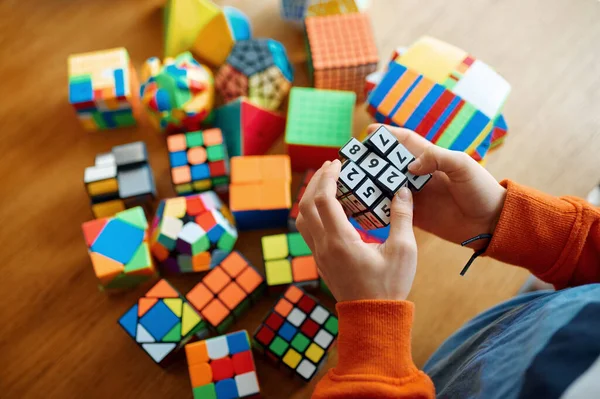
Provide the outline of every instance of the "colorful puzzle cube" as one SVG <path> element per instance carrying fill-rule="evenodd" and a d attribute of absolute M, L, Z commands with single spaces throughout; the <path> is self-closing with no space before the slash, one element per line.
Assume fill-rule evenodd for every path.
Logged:
<path fill-rule="evenodd" d="M 256 369 L 247 331 L 244 330 L 189 344 L 185 348 L 189 372 L 194 399 L 221 399 L 254 398 L 260 396 L 260 390 L 256 372 Z"/>
<path fill-rule="evenodd" d="M 131 63 L 128 52 L 124 47 L 107 50 L 70 55 L 68 59 L 69 101 L 73 106 L 82 125 L 86 130 L 93 131 L 121 127 L 132 126 L 136 124 L 135 113 L 137 112 L 134 108 L 138 106 L 138 83 L 135 71 Z"/>
<path fill-rule="evenodd" d="M 222 334 L 253 304 L 261 297 L 265 287 L 264 279 L 250 263 L 238 252 L 234 251 L 217 266 L 206 275 L 186 296 L 187 300 L 198 310 L 212 331 Z"/>
<path fill-rule="evenodd" d="M 327 351 L 331 348 L 338 334 L 338 319 L 315 299 L 298 287 L 291 285 L 263 321 L 253 336 L 253 346 L 257 351 L 276 363 L 281 364 L 295 375 L 308 382 L 314 377 L 326 358 Z"/>
<path fill-rule="evenodd" d="M 232 217 L 228 209 L 213 191 L 206 192 L 185 197 L 177 197 L 161 201 L 152 224 L 151 239 L 151 252 L 159 262 L 165 272 L 170 273 L 181 273 L 206 271 L 216 266 L 231 252 L 238 236 Z"/>
<path fill-rule="evenodd" d="M 311 169 L 306 171 L 302 180 L 301 186 L 298 190 L 296 197 L 289 214 L 288 221 L 288 229 L 291 231 L 297 231 L 296 224 L 296 220 L 299 214 L 299 203 L 303 196 L 307 186 L 310 180 L 316 171 Z"/>
<path fill-rule="evenodd" d="M 288 58 L 284 45 L 272 39 L 251 39 L 236 42 L 226 62 L 219 70 L 215 78 L 215 84 L 219 93 L 223 98 L 225 102 L 230 102 L 242 96 L 248 97 L 250 101 L 268 109 L 276 110 L 288 94 L 293 82 L 293 68 Z"/>
<path fill-rule="evenodd" d="M 291 283 L 310 289 L 316 289 L 319 284 L 319 277 L 315 260 L 310 249 L 302 237 L 298 232 L 289 233 L 265 236 L 261 239 L 263 259 L 267 285 L 270 292 L 280 292 L 286 288 Z"/>
<path fill-rule="evenodd" d="M 376 70 L 379 59 L 374 36 L 368 16 L 360 13 L 351 14 L 311 17 L 305 20 L 307 48 L 309 53 L 308 62 L 309 73 L 315 88 L 352 91 L 356 94 L 358 103 L 364 102 L 364 83 L 366 76 Z"/>
<path fill-rule="evenodd" d="M 347 214 L 355 218 L 359 225 L 368 230 L 385 227 L 389 224 L 392 198 L 401 187 L 407 186 L 413 190 L 420 191 L 431 178 L 430 174 L 419 176 L 414 175 L 407 170 L 408 166 L 415 158 L 384 126 L 380 126 L 377 130 L 370 134 L 362 143 L 353 138 L 340 149 L 340 156 L 345 159 L 337 184 L 337 197 Z"/>
<path fill-rule="evenodd" d="M 229 177 L 229 158 L 221 130 L 217 128 L 207 129 L 208 130 L 170 135 L 167 140 L 171 170 L 172 183 L 177 194 L 184 195 L 211 190 L 225 193 L 228 189 Z"/>
<path fill-rule="evenodd" d="M 126 332 L 152 359 L 156 363 L 165 367 L 173 358 L 176 353 L 187 343 L 196 338 L 205 338 L 208 334 L 206 324 L 190 304 L 163 278 L 142 297 L 119 319 L 118 323 Z"/>
<path fill-rule="evenodd" d="M 353 13 L 358 12 L 365 7 L 365 0 L 282 0 L 280 9 L 282 18 L 290 21 L 301 22 L 307 17 L 314 16 L 331 15 Z"/>
<path fill-rule="evenodd" d="M 291 205 L 291 175 L 290 160 L 287 155 L 265 155 L 263 156 L 251 156 L 231 157 L 230 208 L 235 218 L 237 226 L 240 230 L 285 227 L 287 223 L 287 219 Z"/>
<path fill-rule="evenodd" d="M 319 169 L 325 161 L 337 159 L 337 150 L 352 137 L 353 114 L 356 94 L 349 92 L 313 89 L 309 88 L 294 87 L 291 91 L 288 109 L 285 137 L 286 148 L 291 160 L 292 167 L 294 171 L 302 172 L 308 169 Z"/>
<path fill-rule="evenodd" d="M 116 213 L 135 206 L 141 206 L 148 208 L 156 196 L 156 190 L 153 172 L 148 162 L 148 155 L 145 143 L 140 141 L 113 147 L 112 152 L 96 155 L 95 166 L 87 167 L 84 172 L 84 183 L 91 202 L 91 207 L 94 217 L 99 218 L 111 216 Z"/>
<path fill-rule="evenodd" d="M 425 37 L 418 40 L 404 52 L 398 52 L 378 84 L 371 92 L 367 100 L 369 113 L 379 122 L 407 128 L 415 131 L 432 142 L 442 147 L 465 152 L 479 160 L 484 158 L 491 145 L 495 129 L 506 130 L 504 119 L 500 119 L 503 106 L 510 91 L 510 84 L 488 65 L 462 50 L 436 39 Z M 500 134 L 495 141 L 502 139 Z"/>
<path fill-rule="evenodd" d="M 143 210 L 140 206 L 131 209 L 119 212 L 114 217 L 98 219 L 87 222 L 82 225 L 82 229 L 94 270 L 102 289 L 111 289 L 130 288 L 154 278 L 157 274 L 151 257 L 147 240 L 148 224 Z"/>
<path fill-rule="evenodd" d="M 199 130 L 206 119 L 212 111 L 214 100 L 214 82 L 211 70 L 205 66 L 198 63 L 188 51 L 173 58 L 166 58 L 163 65 L 157 57 L 149 58 L 142 67 L 142 84 L 140 90 L 140 95 L 151 122 L 157 129 L 168 133 Z"/>
<path fill-rule="evenodd" d="M 245 98 L 240 98 L 234 101 L 216 109 L 214 115 L 214 126 L 219 127 L 224 134 L 227 147 L 230 156 L 249 155 L 264 155 L 272 146 L 278 138 L 282 136 L 285 130 L 286 122 L 285 116 L 280 114 L 260 107 L 250 102 Z"/>
<path fill-rule="evenodd" d="M 234 7 L 228 6 L 224 6 L 223 9 L 226 18 L 234 40 L 236 41 L 247 40 L 252 37 L 252 30 L 250 20 L 242 11 Z"/>

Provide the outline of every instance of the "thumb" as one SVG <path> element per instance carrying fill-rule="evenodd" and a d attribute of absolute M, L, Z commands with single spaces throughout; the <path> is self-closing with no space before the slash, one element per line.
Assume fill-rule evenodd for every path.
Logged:
<path fill-rule="evenodd" d="M 463 152 L 450 150 L 442 148 L 436 145 L 429 145 L 421 155 L 416 160 L 409 164 L 408 168 L 410 172 L 416 175 L 422 175 L 432 173 L 436 171 L 440 171 L 444 173 L 453 181 L 461 181 L 468 180 L 481 166 L 467 154 Z"/>
<path fill-rule="evenodd" d="M 394 197 L 392 202 L 390 218 L 390 233 L 387 241 L 385 242 L 393 249 L 403 248 L 402 247 L 407 244 L 416 244 L 413 228 L 413 201 L 411 192 L 407 187 L 402 187 Z"/>

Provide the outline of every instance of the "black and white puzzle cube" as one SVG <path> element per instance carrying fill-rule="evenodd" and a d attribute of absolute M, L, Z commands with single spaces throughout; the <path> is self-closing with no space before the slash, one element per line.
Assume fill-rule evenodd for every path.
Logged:
<path fill-rule="evenodd" d="M 415 191 L 421 190 L 433 175 L 415 176 L 408 171 L 408 166 L 415 158 L 385 127 L 381 126 L 361 142 L 352 137 L 338 152 L 343 159 L 342 169 L 337 184 L 337 191 L 336 196 L 342 205 L 347 215 L 352 216 L 364 229 L 374 229 L 388 226 L 390 221 L 391 202 L 394 195 L 400 188 L 406 186 Z"/>

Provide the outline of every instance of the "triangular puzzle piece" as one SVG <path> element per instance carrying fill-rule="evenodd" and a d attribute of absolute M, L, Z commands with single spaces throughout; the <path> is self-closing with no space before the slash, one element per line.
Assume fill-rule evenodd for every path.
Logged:
<path fill-rule="evenodd" d="M 184 303 L 183 307 L 182 322 L 181 337 L 185 336 L 201 321 L 201 317 L 198 314 L 188 303 Z"/>
<path fill-rule="evenodd" d="M 159 363 L 175 348 L 176 344 L 174 343 L 145 343 L 141 345 L 145 351 L 150 355 L 155 362 Z"/>
<path fill-rule="evenodd" d="M 138 317 L 142 317 L 145 313 L 157 303 L 158 299 L 156 298 L 151 298 L 143 297 L 138 300 Z"/>
<path fill-rule="evenodd" d="M 87 223 L 82 224 L 82 228 L 85 239 L 88 247 L 91 247 L 94 242 L 98 236 L 104 228 L 108 221 L 107 217 L 102 219 L 98 219 L 86 222 Z"/>
<path fill-rule="evenodd" d="M 131 308 L 119 319 L 119 323 L 131 337 L 135 338 L 136 332 L 136 326 L 138 318 L 137 315 L 137 308 L 138 308 L 137 304 Z"/>
<path fill-rule="evenodd" d="M 95 252 L 91 252 L 90 255 L 95 274 L 100 281 L 102 285 L 106 285 L 121 273 L 122 273 L 124 269 L 124 265 L 116 261 L 101 254 Z"/>
<path fill-rule="evenodd" d="M 182 317 L 182 299 L 178 298 L 168 298 L 163 300 L 165 304 L 174 314 L 180 318 Z"/>
<path fill-rule="evenodd" d="M 149 248 L 147 243 L 143 242 L 136 251 L 133 256 L 131 260 L 126 264 L 124 268 L 124 272 L 130 274 L 137 274 L 133 272 L 145 271 L 149 269 L 150 273 L 137 273 L 140 274 L 150 274 L 154 273 L 151 260 Z"/>
<path fill-rule="evenodd" d="M 181 331 L 181 323 L 177 323 L 162 339 L 163 342 L 177 342 L 181 341 L 181 336 L 182 338 Z"/>
<path fill-rule="evenodd" d="M 140 324 L 137 325 L 136 341 L 139 343 L 156 342 L 156 341 L 152 335 Z"/>
<path fill-rule="evenodd" d="M 147 230 L 148 226 L 147 220 L 143 209 L 139 206 L 117 213 L 116 217 L 130 224 L 143 230 Z"/>
<path fill-rule="evenodd" d="M 146 293 L 145 297 L 164 298 L 179 298 L 179 294 L 166 280 L 162 279 L 153 287 Z"/>

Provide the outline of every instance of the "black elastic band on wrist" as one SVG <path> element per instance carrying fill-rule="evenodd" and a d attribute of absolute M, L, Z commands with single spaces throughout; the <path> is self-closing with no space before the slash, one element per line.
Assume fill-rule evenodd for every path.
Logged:
<path fill-rule="evenodd" d="M 466 264 L 463 268 L 460 273 L 461 276 L 464 276 L 476 258 L 485 253 L 490 243 L 492 238 L 492 234 L 480 234 L 465 241 L 461 243 L 461 246 L 465 246 L 475 241 L 483 239 L 487 239 L 488 241 L 484 247 L 474 252 Z"/>

